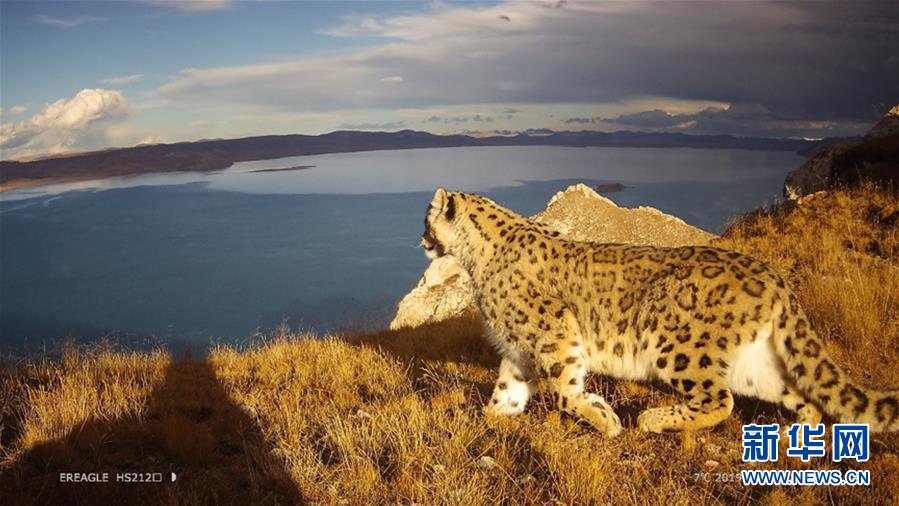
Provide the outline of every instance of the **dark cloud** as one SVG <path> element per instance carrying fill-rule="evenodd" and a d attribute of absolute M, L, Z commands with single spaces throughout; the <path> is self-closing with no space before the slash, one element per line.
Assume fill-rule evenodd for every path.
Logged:
<path fill-rule="evenodd" d="M 269 106 L 278 110 L 329 110 L 353 108 L 397 108 L 504 103 L 611 103 L 650 97 L 721 102 L 734 105 L 724 119 L 730 124 L 759 124 L 756 118 L 739 118 L 734 115 L 744 107 L 762 107 L 771 121 L 833 122 L 834 131 L 862 122 L 874 122 L 899 96 L 899 1 L 881 2 L 695 2 L 572 2 L 553 9 L 541 4 L 517 2 L 491 6 L 436 8 L 429 14 L 391 18 L 358 18 L 328 32 L 332 35 L 382 37 L 385 44 L 347 55 L 250 66 L 184 71 L 179 78 L 157 90 L 160 97 L 191 102 L 218 101 Z M 404 76 L 402 91 L 379 80 L 385 76 Z M 655 111 L 643 121 L 675 121 Z M 716 119 L 709 112 L 706 125 Z"/>
<path fill-rule="evenodd" d="M 645 128 L 660 128 L 671 127 L 687 121 L 695 115 L 675 115 L 659 109 L 645 111 L 629 114 L 624 114 L 612 119 L 600 118 L 600 122 L 615 123 L 621 125 L 635 126 Z"/>
<path fill-rule="evenodd" d="M 490 116 L 483 116 L 480 114 L 476 114 L 469 117 L 463 116 L 441 117 L 442 116 L 433 115 L 426 119 L 422 120 L 422 123 L 436 123 L 440 122 L 447 123 L 468 123 L 469 121 L 478 122 L 487 122 L 489 123 L 494 121 L 494 117 Z"/>
<path fill-rule="evenodd" d="M 572 117 L 564 120 L 564 123 L 569 124 L 588 124 L 595 123 L 598 118 L 576 117 Z"/>
<path fill-rule="evenodd" d="M 674 114 L 658 109 L 628 114 L 623 114 L 613 118 L 596 118 L 599 122 L 627 129 L 658 131 L 674 131 L 705 134 L 717 134 L 724 133 L 751 136 L 758 135 L 776 137 L 823 137 L 831 135 L 835 123 L 828 121 L 783 119 L 774 114 L 764 106 L 759 104 L 733 105 L 726 108 L 710 107 L 696 113 L 684 114 Z M 863 134 L 870 125 L 865 122 L 843 124 L 843 130 L 855 134 Z"/>

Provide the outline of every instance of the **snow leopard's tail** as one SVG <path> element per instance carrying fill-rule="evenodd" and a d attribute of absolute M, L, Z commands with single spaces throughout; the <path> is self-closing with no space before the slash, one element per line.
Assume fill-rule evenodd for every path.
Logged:
<path fill-rule="evenodd" d="M 868 423 L 873 432 L 899 431 L 899 390 L 878 390 L 866 389 L 851 381 L 846 374 L 832 359 L 817 334 L 810 326 L 808 321 L 794 294 L 789 294 L 789 300 L 782 300 L 780 311 L 775 310 L 773 341 L 777 352 L 784 362 L 788 373 L 792 378 L 796 386 L 807 398 L 821 407 L 826 413 L 842 423 Z"/>

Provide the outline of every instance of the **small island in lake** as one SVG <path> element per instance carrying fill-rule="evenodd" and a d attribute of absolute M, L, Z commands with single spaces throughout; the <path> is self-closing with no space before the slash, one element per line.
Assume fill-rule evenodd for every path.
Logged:
<path fill-rule="evenodd" d="M 598 193 L 614 193 L 622 191 L 627 187 L 622 184 L 618 183 L 607 183 L 603 184 L 600 184 L 595 187 L 595 191 Z"/>
<path fill-rule="evenodd" d="M 259 169 L 248 171 L 251 173 L 278 172 L 304 170 L 316 167 L 313 165 L 303 165 L 301 166 L 290 167 L 282 168 L 275 168 Z"/>

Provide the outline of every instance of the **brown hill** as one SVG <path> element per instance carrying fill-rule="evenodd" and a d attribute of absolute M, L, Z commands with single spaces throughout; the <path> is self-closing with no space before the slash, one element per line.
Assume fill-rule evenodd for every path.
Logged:
<path fill-rule="evenodd" d="M 800 140 L 687 135 L 681 134 L 626 132 L 552 132 L 548 135 L 525 135 L 476 138 L 462 135 L 437 135 L 409 130 L 397 132 L 338 131 L 320 135 L 284 135 L 150 145 L 77 154 L 24 162 L 0 161 L 0 189 L 45 183 L 50 179 L 91 179 L 158 172 L 187 171 L 209 171 L 227 168 L 235 162 L 342 152 L 442 147 L 555 145 L 560 146 L 685 147 L 784 150 L 795 151 L 807 147 L 810 143 Z"/>

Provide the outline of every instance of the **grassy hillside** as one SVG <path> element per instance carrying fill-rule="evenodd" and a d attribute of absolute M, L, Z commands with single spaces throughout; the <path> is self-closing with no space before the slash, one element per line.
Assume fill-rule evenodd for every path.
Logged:
<path fill-rule="evenodd" d="M 742 399 L 731 419 L 712 430 L 691 434 L 645 434 L 631 429 L 611 441 L 549 408 L 548 400 L 540 395 L 525 415 L 508 419 L 487 419 L 479 412 L 490 393 L 498 359 L 479 336 L 479 324 L 469 317 L 441 324 L 399 331 L 321 339 L 281 335 L 248 351 L 218 348 L 206 360 L 172 359 L 165 353 L 117 353 L 100 349 L 70 351 L 61 362 L 32 364 L 0 377 L 3 464 L 0 497 L 12 497 L 15 504 L 73 501 L 192 504 L 225 503 L 427 504 L 768 503 L 889 503 L 899 496 L 899 434 L 874 435 L 870 462 L 834 464 L 822 459 L 805 465 L 783 457 L 777 467 L 872 469 L 871 487 L 749 488 L 732 481 L 731 475 L 745 467 L 740 460 L 741 424 L 749 421 L 791 423 L 791 415 L 770 405 Z M 718 245 L 749 253 L 770 263 L 787 276 L 836 359 L 864 384 L 899 388 L 899 198 L 869 187 L 816 198 L 800 208 L 748 215 L 731 228 Z M 630 428 L 641 409 L 677 402 L 668 388 L 594 378 L 589 386 L 605 395 Z M 59 484 L 58 472 L 160 471 L 165 479 L 173 469 L 180 475 L 175 483 L 118 486 Z"/>

